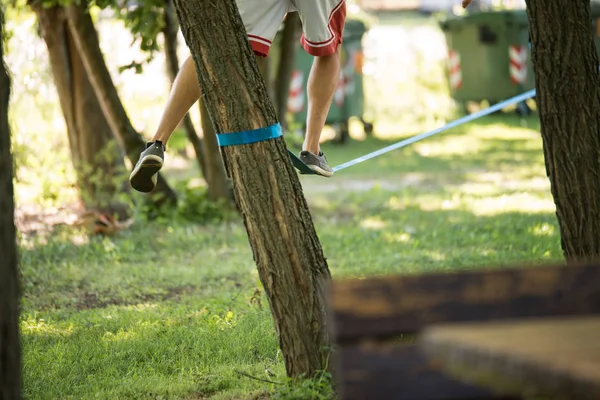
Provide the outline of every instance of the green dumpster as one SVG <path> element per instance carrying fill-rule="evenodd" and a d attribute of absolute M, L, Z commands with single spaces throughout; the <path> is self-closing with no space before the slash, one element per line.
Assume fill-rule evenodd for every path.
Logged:
<path fill-rule="evenodd" d="M 366 31 L 364 23 L 358 20 L 348 20 L 345 25 L 344 36 L 341 52 L 341 61 L 342 69 L 339 83 L 328 115 L 327 124 L 338 123 L 347 125 L 347 121 L 352 117 L 357 117 L 362 120 L 364 112 L 364 90 L 362 69 L 363 67 L 363 58 L 362 39 Z M 364 129 L 369 130 L 368 124 Z"/>
<path fill-rule="evenodd" d="M 339 83 L 326 121 L 326 125 L 334 125 L 339 129 L 338 138 L 343 141 L 348 137 L 348 122 L 351 117 L 358 117 L 362 122 L 366 133 L 371 133 L 373 128 L 372 124 L 365 122 L 363 118 L 364 110 L 364 92 L 362 68 L 363 60 L 362 39 L 367 30 L 365 23 L 359 20 L 348 19 L 345 25 L 343 41 L 340 54 L 342 67 Z M 313 57 L 304 51 L 298 41 L 290 86 L 288 104 L 288 112 L 293 116 L 292 121 L 304 126 L 306 121 L 307 111 L 307 98 L 306 89 L 307 81 L 313 62 Z M 279 47 L 279 38 L 279 34 L 274 47 Z"/>
<path fill-rule="evenodd" d="M 528 20 L 525 10 L 506 10 L 502 11 L 473 13 L 462 17 L 450 17 L 439 23 L 445 34 L 448 48 L 448 80 L 453 99 L 464 107 L 468 101 L 479 101 L 487 100 L 493 104 L 515 96 L 536 87 L 529 48 Z M 521 106 L 526 107 L 528 113 L 528 108 L 524 102 Z"/>

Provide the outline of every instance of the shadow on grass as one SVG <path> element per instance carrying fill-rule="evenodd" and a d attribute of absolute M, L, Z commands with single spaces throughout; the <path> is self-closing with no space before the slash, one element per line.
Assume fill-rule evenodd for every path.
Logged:
<path fill-rule="evenodd" d="M 231 224 L 200 226 L 189 224 L 175 224 L 143 223 L 113 238 L 94 237 L 81 244 L 73 243 L 71 235 L 52 236 L 47 243 L 37 243 L 20 249 L 23 290 L 23 308 L 36 310 L 70 308 L 80 309 L 102 307 L 113 304 L 134 304 L 142 301 L 176 299 L 187 293 L 198 293 L 208 296 L 217 296 L 221 293 L 227 293 L 252 281 L 255 268 L 245 232 L 242 226 Z"/>

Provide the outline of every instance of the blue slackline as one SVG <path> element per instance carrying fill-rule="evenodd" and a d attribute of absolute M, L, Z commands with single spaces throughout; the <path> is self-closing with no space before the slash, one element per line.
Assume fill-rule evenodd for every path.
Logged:
<path fill-rule="evenodd" d="M 342 170 L 376 157 L 419 141 L 480 118 L 500 110 L 508 106 L 519 103 L 532 98 L 536 96 L 536 89 L 532 90 L 491 106 L 488 108 L 463 117 L 447 124 L 444 126 L 425 133 L 420 134 L 393 144 L 381 149 L 346 162 L 333 168 L 334 172 Z"/>
<path fill-rule="evenodd" d="M 464 124 L 483 117 L 500 110 L 508 106 L 519 103 L 532 98 L 536 96 L 536 90 L 534 89 L 525 93 L 518 95 L 489 107 L 451 122 L 444 126 L 425 133 L 414 136 L 344 163 L 333 168 L 334 173 L 387 153 L 406 146 Z M 281 137 L 282 131 L 280 124 L 279 123 L 263 128 L 241 132 L 217 134 L 217 139 L 220 147 L 249 144 Z M 305 164 L 292 152 L 288 151 L 292 162 L 301 174 L 316 174 Z"/>

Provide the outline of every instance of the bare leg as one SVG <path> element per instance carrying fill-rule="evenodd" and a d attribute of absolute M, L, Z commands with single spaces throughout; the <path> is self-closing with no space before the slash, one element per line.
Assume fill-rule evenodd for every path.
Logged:
<path fill-rule="evenodd" d="M 157 174 L 163 166 L 165 146 L 174 131 L 194 103 L 200 98 L 201 92 L 198 84 L 195 65 L 192 57 L 190 55 L 183 64 L 173 84 L 169 98 L 155 134 L 152 141 L 142 153 L 131 174 L 129 180 L 131 185 L 134 189 L 144 193 L 149 193 L 155 189 L 157 182 Z M 259 59 L 259 68 L 264 76 L 267 61 Z"/>
<path fill-rule="evenodd" d="M 183 64 L 174 82 L 169 98 L 155 134 L 152 141 L 162 141 L 165 145 L 172 134 L 192 106 L 200 97 L 201 92 L 198 84 L 194 61 L 190 55 Z"/>
<path fill-rule="evenodd" d="M 169 98 L 155 134 L 151 142 L 160 141 L 165 145 L 172 134 L 183 118 L 196 101 L 200 98 L 201 92 L 198 84 L 195 66 L 193 59 L 190 55 L 183 64 L 173 84 Z M 266 58 L 261 57 L 257 57 L 257 61 L 262 75 L 264 78 L 267 66 Z"/>
<path fill-rule="evenodd" d="M 305 140 L 303 145 L 303 149 L 317 155 L 320 153 L 319 141 L 339 79 L 340 69 L 340 46 L 333 55 L 321 57 L 315 57 L 308 80 L 307 91 L 308 99 L 307 130 Z"/>

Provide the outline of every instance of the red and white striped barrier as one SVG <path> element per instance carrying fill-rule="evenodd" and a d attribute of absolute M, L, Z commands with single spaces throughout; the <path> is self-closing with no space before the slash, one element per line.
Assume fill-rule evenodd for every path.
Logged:
<path fill-rule="evenodd" d="M 511 45 L 509 47 L 510 71 L 510 75 L 511 81 L 515 84 L 522 84 L 526 82 L 527 76 L 527 70 L 528 50 L 527 46 Z"/>
<path fill-rule="evenodd" d="M 450 50 L 449 53 L 448 65 L 450 86 L 452 90 L 457 90 L 461 88 L 463 81 L 461 65 L 461 58 L 459 53 L 453 50 Z"/>
<path fill-rule="evenodd" d="M 304 108 L 304 92 L 303 88 L 304 84 L 304 77 L 302 71 L 297 70 L 292 73 L 288 101 L 288 111 L 291 113 L 297 113 L 301 112 Z"/>
<path fill-rule="evenodd" d="M 340 107 L 342 106 L 345 100 L 346 94 L 346 87 L 347 81 L 345 77 L 345 75 L 343 69 L 340 73 L 340 77 L 339 79 L 337 88 L 334 94 L 334 101 L 337 106 Z"/>

